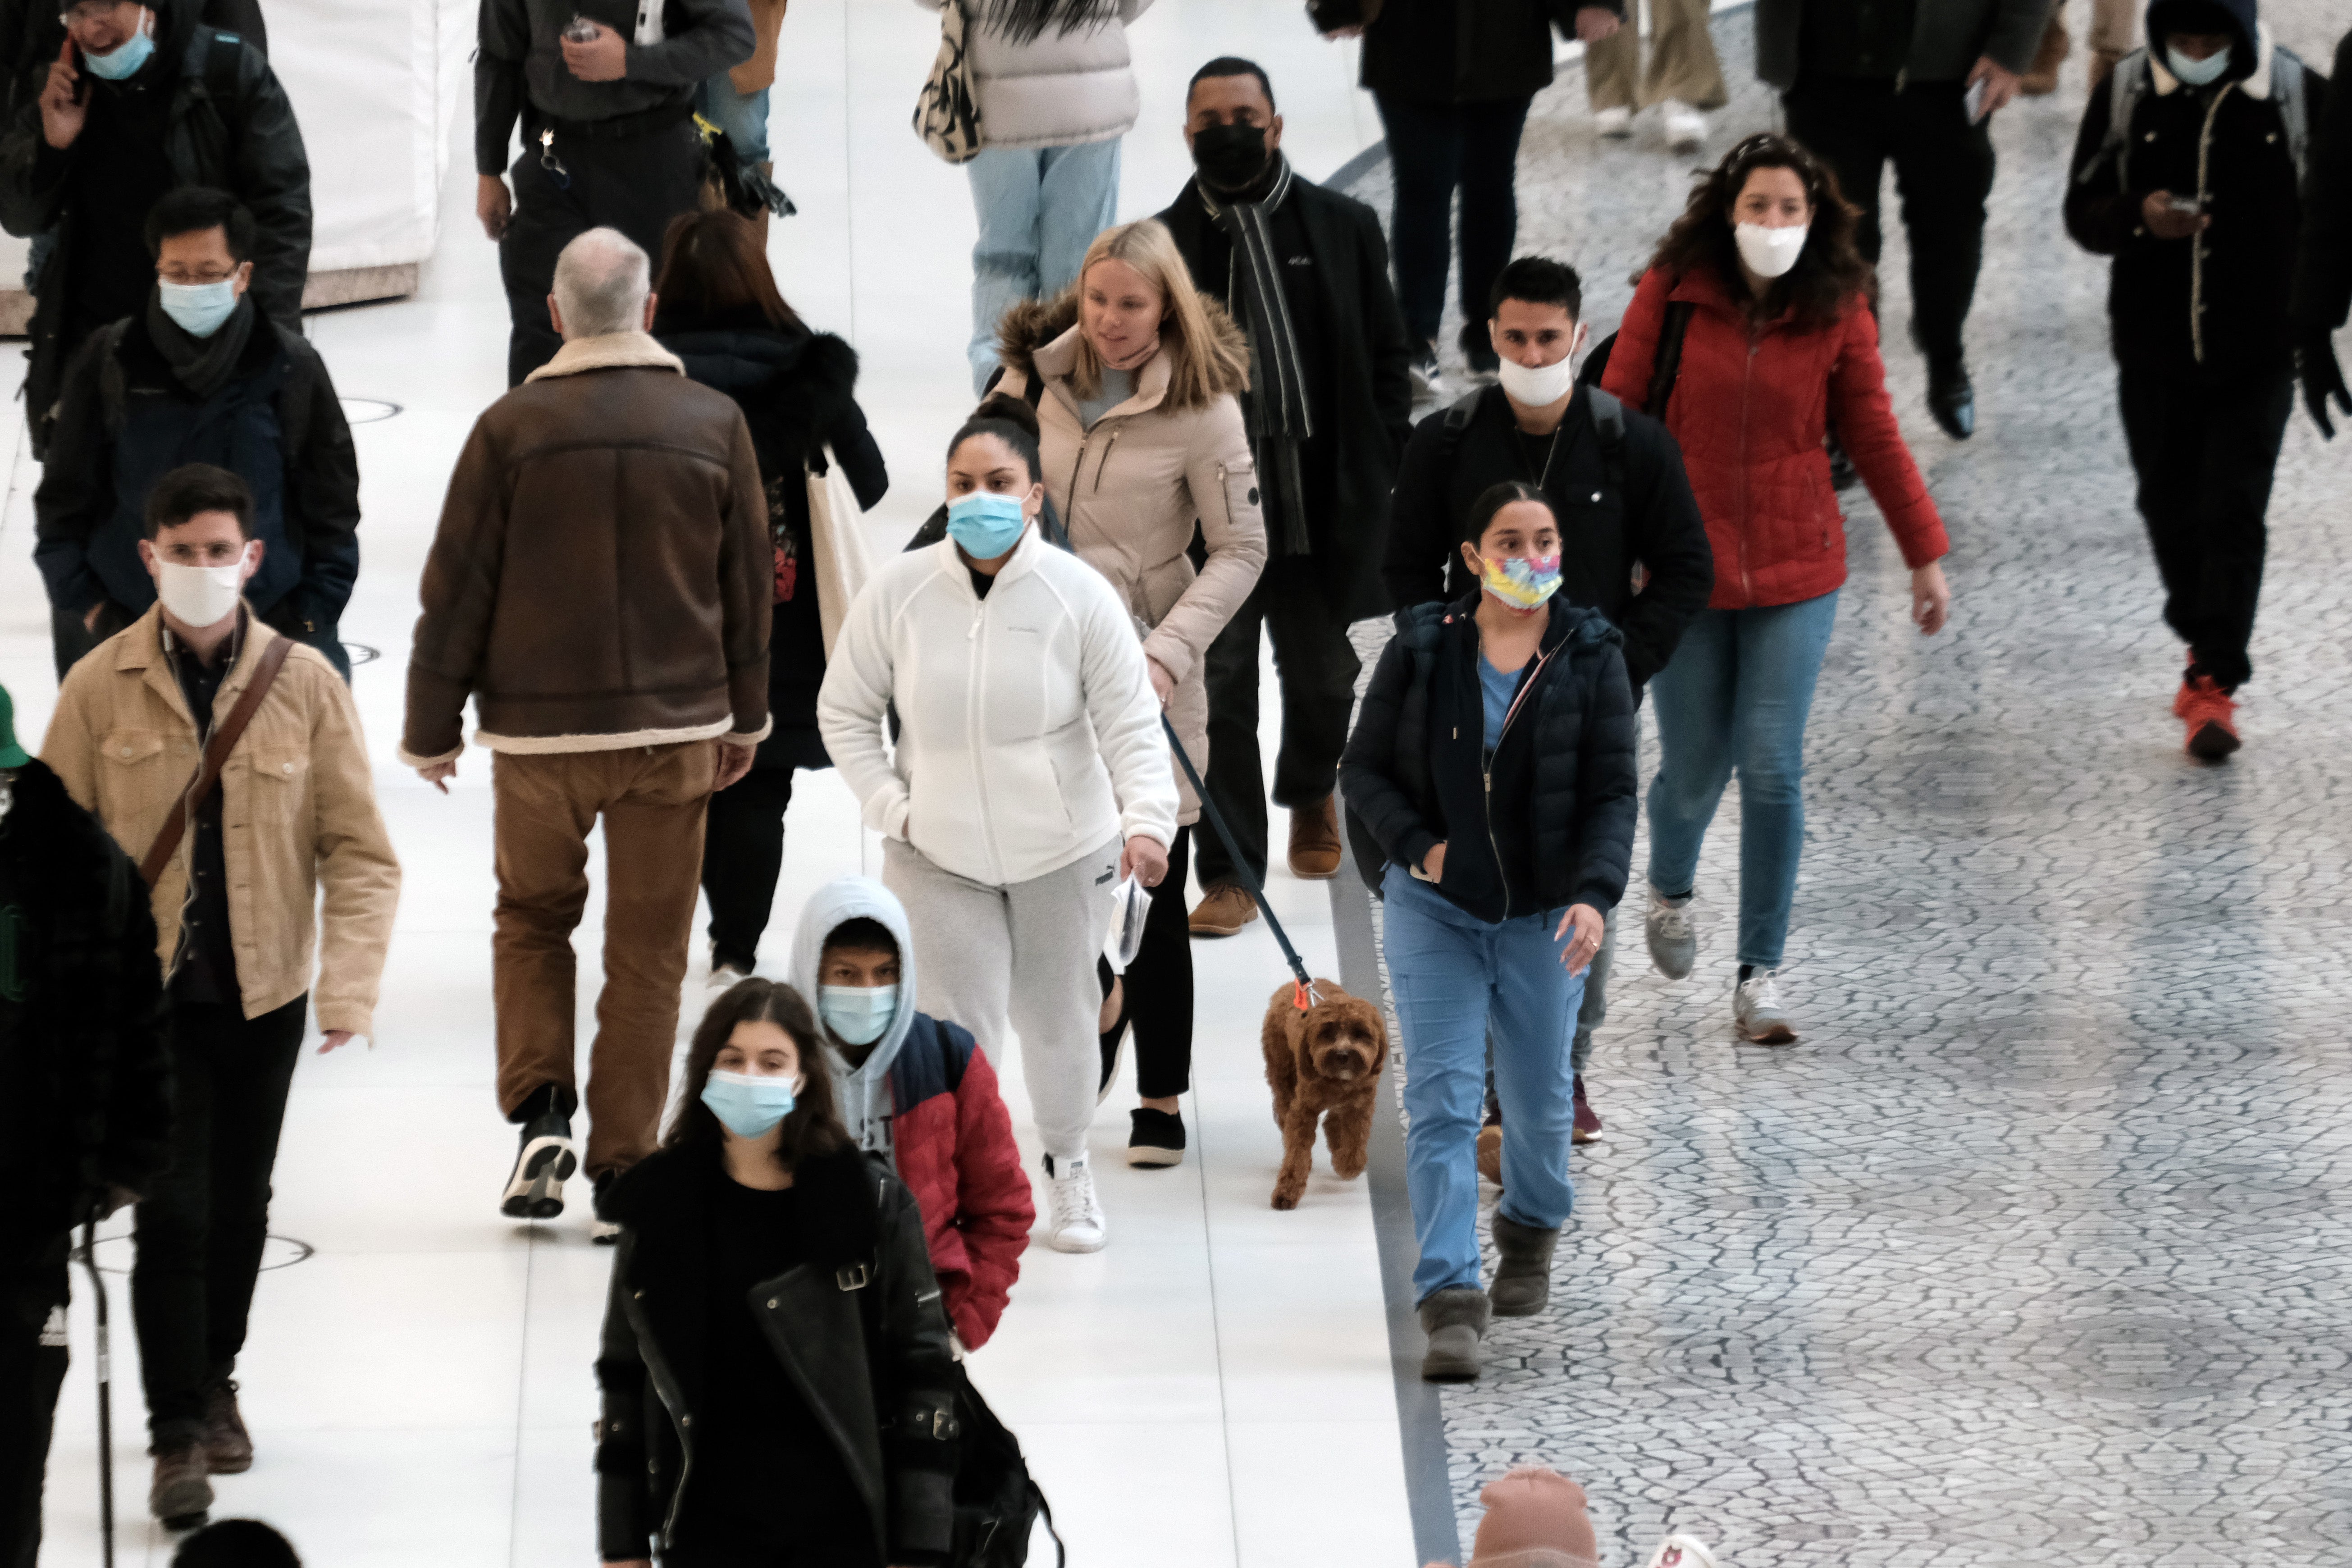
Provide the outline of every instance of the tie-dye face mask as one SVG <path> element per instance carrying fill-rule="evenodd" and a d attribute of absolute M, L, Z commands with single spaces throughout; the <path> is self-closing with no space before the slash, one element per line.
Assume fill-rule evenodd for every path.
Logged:
<path fill-rule="evenodd" d="M 1560 555 L 1555 553 L 1543 558 L 1506 557 L 1498 562 L 1480 555 L 1482 587 L 1509 608 L 1529 612 L 1544 605 L 1561 584 Z"/>

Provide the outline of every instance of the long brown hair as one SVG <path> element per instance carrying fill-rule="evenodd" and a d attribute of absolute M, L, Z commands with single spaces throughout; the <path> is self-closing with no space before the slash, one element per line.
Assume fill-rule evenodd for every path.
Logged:
<path fill-rule="evenodd" d="M 1751 175 L 1759 169 L 1782 168 L 1796 174 L 1814 212 L 1806 242 L 1793 268 L 1776 281 L 1758 306 L 1768 314 L 1787 307 L 1801 328 L 1826 326 L 1836 320 L 1854 296 L 1875 300 L 1876 275 L 1854 244 L 1857 210 L 1843 198 L 1832 169 L 1798 142 L 1769 132 L 1752 135 L 1733 147 L 1716 169 L 1699 174 L 1684 214 L 1672 225 L 1650 263 L 1676 280 L 1704 267 L 1715 270 L 1735 300 L 1748 295 L 1734 235 L 1733 207 Z"/>
<path fill-rule="evenodd" d="M 1134 269 L 1162 294 L 1164 314 L 1160 324 L 1161 352 L 1169 355 L 1171 377 L 1162 405 L 1175 413 L 1206 408 L 1223 395 L 1247 387 L 1249 375 L 1247 351 L 1237 330 L 1217 331 L 1170 231 L 1155 219 L 1143 219 L 1101 231 L 1090 244 L 1072 290 L 1082 318 L 1086 275 L 1102 259 L 1118 259 Z M 1073 381 L 1083 396 L 1097 395 L 1102 384 L 1103 363 L 1081 330 Z"/>
<path fill-rule="evenodd" d="M 804 324 L 780 294 L 756 227 L 735 213 L 722 208 L 685 213 L 672 220 L 665 233 L 659 273 L 655 284 L 658 315 L 687 321 L 705 321 L 751 308 L 756 310 L 772 328 L 801 328 Z"/>
<path fill-rule="evenodd" d="M 776 1159 L 784 1170 L 849 1146 L 852 1142 L 841 1119 L 826 1052 L 820 1045 L 816 1024 L 806 1002 L 793 987 L 780 983 L 752 976 L 736 984 L 711 1005 L 693 1035 L 681 1079 L 681 1100 L 662 1143 L 667 1149 L 718 1146 L 723 1136 L 719 1120 L 701 1100 L 715 1060 L 738 1024 L 764 1022 L 778 1026 L 793 1039 L 804 1080 L 793 1111 L 784 1119 Z"/>

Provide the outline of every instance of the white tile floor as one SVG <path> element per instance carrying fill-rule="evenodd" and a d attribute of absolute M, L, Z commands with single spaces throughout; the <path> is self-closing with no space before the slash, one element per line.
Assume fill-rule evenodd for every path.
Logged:
<path fill-rule="evenodd" d="M 360 426 L 366 562 L 343 635 L 383 652 L 355 680 L 406 881 L 373 1050 L 303 1061 L 280 1156 L 273 1230 L 317 1248 L 308 1259 L 264 1275 L 241 1378 L 259 1457 L 250 1475 L 223 1480 L 216 1514 L 269 1517 L 318 1564 L 575 1564 L 593 1561 L 590 1365 L 606 1265 L 577 1213 L 534 1233 L 495 1214 L 512 1138 L 491 1105 L 489 801 L 479 752 L 445 800 L 394 763 L 415 585 L 453 456 L 476 413 L 500 391 L 506 321 L 492 249 L 475 229 L 461 124 L 444 240 L 415 300 L 314 318 L 310 327 L 346 396 L 397 403 L 398 416 Z M 1284 971 L 1263 930 L 1200 950 L 1199 1063 L 1186 1110 L 1196 1153 L 1179 1171 L 1131 1174 L 1120 1162 L 1128 1089 L 1116 1092 L 1097 1134 L 1114 1239 L 1092 1258 L 1033 1249 L 1003 1329 L 973 1373 L 1029 1452 L 1079 1565 L 1403 1564 L 1411 1545 L 1367 1194 L 1322 1172 L 1296 1214 L 1266 1207 L 1279 1149 L 1258 1064 L 1257 1016 Z M 774 121 L 780 174 L 802 214 L 776 226 L 772 252 L 786 293 L 813 321 L 852 338 L 866 360 L 861 396 L 893 468 L 894 490 L 870 521 L 878 548 L 893 549 L 937 500 L 940 443 L 970 402 L 962 374 L 972 220 L 962 176 L 926 153 L 906 121 L 937 37 L 924 11 L 875 0 L 797 0 L 789 20 Z M 1275 76 L 1300 169 L 1322 175 L 1379 137 L 1377 118 L 1353 85 L 1353 49 L 1316 40 L 1295 7 L 1246 0 L 1162 0 L 1133 30 L 1145 115 L 1126 147 L 1122 216 L 1156 212 L 1189 172 L 1177 126 L 1190 70 L 1218 51 L 1255 56 Z M 44 600 L 30 563 L 32 465 L 10 401 L 1 449 L 16 452 L 0 531 L 0 668 L 26 737 L 39 736 L 53 701 Z M 85 1291 L 51 1470 L 48 1563 L 95 1562 L 98 1532 L 91 1330 Z M 877 864 L 845 791 L 831 774 L 803 777 L 768 952 L 780 956 L 801 902 L 824 879 Z M 115 1278 L 116 1473 L 124 1562 L 164 1562 L 171 1542 L 143 1520 L 145 1466 L 126 1281 Z M 1324 890 L 1279 877 L 1271 895 L 1320 973 L 1335 972 Z M 598 969 L 599 906 L 582 929 L 583 1041 Z M 1028 1119 L 1018 1069 L 1006 1079 L 1016 1125 Z"/>

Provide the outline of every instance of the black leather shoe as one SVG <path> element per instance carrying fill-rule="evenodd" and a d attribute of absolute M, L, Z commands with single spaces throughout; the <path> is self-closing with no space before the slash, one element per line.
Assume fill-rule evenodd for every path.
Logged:
<path fill-rule="evenodd" d="M 1953 439 L 1965 440 L 1973 436 L 1976 421 L 1973 387 L 1964 362 L 1955 362 L 1948 365 L 1929 367 L 1928 407 L 1937 424 Z"/>

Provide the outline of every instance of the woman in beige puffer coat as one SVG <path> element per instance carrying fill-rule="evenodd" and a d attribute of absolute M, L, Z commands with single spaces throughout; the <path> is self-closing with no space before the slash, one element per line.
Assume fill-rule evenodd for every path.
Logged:
<path fill-rule="evenodd" d="M 1167 229 L 1147 219 L 1103 231 L 1088 249 L 1076 286 L 1055 301 L 1018 305 L 1005 314 L 1000 338 L 1005 371 L 998 391 L 1027 399 L 1034 389 L 1047 489 L 1077 553 L 1114 584 L 1137 618 L 1153 681 L 1185 751 L 1203 774 L 1208 765 L 1205 661 L 1208 647 L 1252 591 L 1267 555 L 1257 478 L 1237 396 L 1248 387 L 1248 355 L 1241 330 L 1219 306 L 1200 297 Z M 1177 1097 L 1189 1086 L 1192 1005 L 1192 965 L 1185 900 L 1191 829 L 1201 805 L 1180 765 L 1181 824 L 1167 875 L 1154 890 L 1142 949 L 1124 977 L 1124 1016 L 1104 1036 L 1106 1089 L 1129 1021 L 1135 1026 L 1139 1098 L 1129 1148 L 1130 1164 L 1175 1165 L 1185 1143 Z M 1206 557 L 1197 572 L 1189 554 L 1197 527 Z"/>

